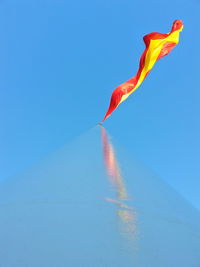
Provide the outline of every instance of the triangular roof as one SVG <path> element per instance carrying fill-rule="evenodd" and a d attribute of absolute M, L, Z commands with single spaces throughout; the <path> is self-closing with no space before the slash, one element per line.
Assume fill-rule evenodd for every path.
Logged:
<path fill-rule="evenodd" d="M 200 260 L 200 213 L 181 196 L 123 148 L 111 140 L 103 127 L 97 126 L 50 156 L 33 168 L 9 180 L 2 182 L 0 188 L 0 266 L 7 267 L 26 267 L 31 266 L 35 267 L 94 266 L 114 266 L 127 267 L 131 266 L 144 267 L 198 267 Z"/>

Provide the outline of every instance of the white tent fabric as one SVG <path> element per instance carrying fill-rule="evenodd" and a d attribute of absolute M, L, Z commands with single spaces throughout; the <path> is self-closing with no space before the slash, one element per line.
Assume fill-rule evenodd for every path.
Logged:
<path fill-rule="evenodd" d="M 7 267 L 97 267 L 130 267 L 200 267 L 200 213 L 186 201 L 182 197 L 123 148 L 112 140 L 107 134 L 104 128 L 98 126 L 78 138 L 24 173 L 0 183 L 0 267 Z"/>

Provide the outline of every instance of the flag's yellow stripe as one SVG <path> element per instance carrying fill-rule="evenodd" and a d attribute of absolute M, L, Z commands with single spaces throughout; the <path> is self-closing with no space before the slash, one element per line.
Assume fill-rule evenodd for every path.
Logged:
<path fill-rule="evenodd" d="M 159 39 L 151 40 L 150 43 L 149 48 L 146 55 L 145 60 L 145 64 L 137 83 L 135 87 L 130 92 L 125 95 L 123 95 L 119 104 L 118 105 L 122 103 L 125 99 L 139 87 L 145 78 L 146 74 L 151 70 L 156 62 L 159 55 L 162 49 L 163 45 L 167 42 L 178 43 L 179 41 L 179 34 L 181 30 L 182 32 L 183 26 L 182 28 L 169 34 L 169 36 L 163 39 Z"/>

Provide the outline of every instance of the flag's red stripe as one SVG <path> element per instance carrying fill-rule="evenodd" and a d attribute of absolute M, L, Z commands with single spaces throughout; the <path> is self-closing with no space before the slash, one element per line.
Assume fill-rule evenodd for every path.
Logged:
<path fill-rule="evenodd" d="M 146 46 L 146 47 L 140 59 L 139 68 L 137 73 L 135 76 L 124 83 L 118 86 L 113 92 L 111 98 L 109 107 L 107 112 L 103 120 L 104 121 L 117 107 L 120 103 L 123 96 L 131 92 L 136 86 L 140 77 L 142 71 L 145 65 L 145 58 L 149 48 L 150 42 L 152 40 L 163 39 L 167 38 L 170 34 L 177 30 L 181 28 L 183 24 L 182 23 L 181 21 L 175 21 L 173 25 L 170 33 L 165 34 L 154 32 L 150 33 L 143 37 L 144 42 Z M 173 48 L 176 44 L 177 43 L 170 42 L 166 42 L 163 46 L 161 51 L 157 59 L 158 60 L 163 57 L 167 55 Z M 146 77 L 149 73 L 149 70 L 146 74 L 144 80 Z"/>

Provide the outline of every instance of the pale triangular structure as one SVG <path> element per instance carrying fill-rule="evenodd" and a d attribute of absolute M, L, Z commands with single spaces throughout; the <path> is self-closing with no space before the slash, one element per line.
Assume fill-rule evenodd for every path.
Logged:
<path fill-rule="evenodd" d="M 0 183 L 0 266 L 5 267 L 101 267 L 196 267 L 200 266 L 200 213 L 171 188 L 119 145 L 114 144 L 103 127 L 96 127 L 87 133 L 81 136 L 71 143 L 55 153 L 36 166 L 20 175 Z"/>

